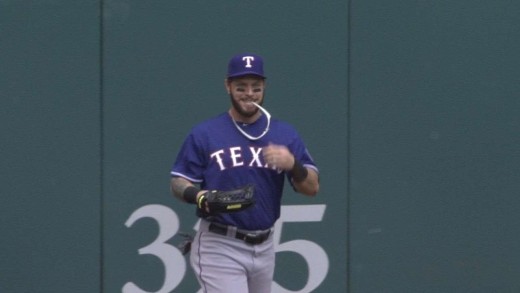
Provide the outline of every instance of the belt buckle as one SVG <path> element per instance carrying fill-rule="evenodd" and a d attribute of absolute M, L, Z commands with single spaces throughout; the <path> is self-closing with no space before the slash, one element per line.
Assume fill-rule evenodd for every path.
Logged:
<path fill-rule="evenodd" d="M 254 245 L 260 244 L 262 243 L 267 239 L 266 234 L 259 234 L 247 233 L 243 239 L 246 243 Z"/>

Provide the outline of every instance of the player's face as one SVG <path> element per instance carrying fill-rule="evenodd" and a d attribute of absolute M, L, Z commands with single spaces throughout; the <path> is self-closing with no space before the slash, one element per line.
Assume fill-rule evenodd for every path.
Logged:
<path fill-rule="evenodd" d="M 250 102 L 255 102 L 261 105 L 263 101 L 265 86 L 265 80 L 254 76 L 247 76 L 245 77 L 237 78 L 227 81 L 226 84 L 227 89 L 230 96 L 233 108 L 238 114 L 245 118 L 250 118 L 259 112 L 258 108 Z"/>

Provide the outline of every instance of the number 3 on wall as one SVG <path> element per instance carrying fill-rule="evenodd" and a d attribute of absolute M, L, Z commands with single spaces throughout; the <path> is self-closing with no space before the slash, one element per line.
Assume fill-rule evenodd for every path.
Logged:
<path fill-rule="evenodd" d="M 146 205 L 136 210 L 125 223 L 126 227 L 130 227 L 138 220 L 144 218 L 151 218 L 157 221 L 159 228 L 159 234 L 155 241 L 149 245 L 138 250 L 139 254 L 148 254 L 156 256 L 163 262 L 165 269 L 165 279 L 162 288 L 154 293 L 169 293 L 178 286 L 184 277 L 186 270 L 186 265 L 183 254 L 175 247 L 166 243 L 171 238 L 176 234 L 180 226 L 178 217 L 176 213 L 168 207 L 161 205 Z M 151 293 L 140 288 L 132 282 L 127 282 L 122 289 L 122 293 Z"/>
<path fill-rule="evenodd" d="M 175 289 L 183 279 L 186 272 L 186 263 L 184 257 L 177 248 L 166 242 L 177 233 L 180 225 L 178 217 L 176 213 L 168 207 L 154 204 L 156 205 L 146 205 L 134 211 L 125 224 L 129 229 L 137 220 L 144 218 L 151 218 L 157 221 L 159 228 L 159 234 L 155 241 L 149 245 L 138 250 L 139 254 L 148 254 L 156 256 L 163 262 L 165 269 L 165 279 L 162 288 L 155 292 L 151 292 L 145 291 L 132 282 L 127 282 L 122 289 L 122 293 L 168 293 Z M 324 205 L 295 205 L 293 206 L 282 206 L 281 215 L 275 226 L 275 232 L 273 236 L 275 248 L 275 252 L 294 252 L 302 256 L 307 264 L 309 273 L 306 285 L 300 291 L 290 291 L 273 282 L 273 292 L 278 293 L 285 293 L 289 292 L 302 293 L 312 292 L 315 289 L 322 283 L 326 276 L 329 268 L 329 262 L 326 252 L 317 244 L 310 241 L 301 239 L 280 243 L 283 222 L 319 222 L 322 220 L 326 206 Z M 198 227 L 198 223 L 194 227 Z"/>

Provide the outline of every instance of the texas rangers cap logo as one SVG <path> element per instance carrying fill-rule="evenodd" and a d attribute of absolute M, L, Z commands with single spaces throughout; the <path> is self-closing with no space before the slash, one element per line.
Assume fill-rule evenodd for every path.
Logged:
<path fill-rule="evenodd" d="M 253 54 L 240 54 L 231 58 L 228 65 L 228 71 L 227 76 L 228 78 L 241 76 L 246 75 L 255 75 L 265 79 L 263 68 L 263 61 L 261 57 L 257 55 Z"/>
<path fill-rule="evenodd" d="M 252 66 L 251 62 L 255 60 L 254 56 L 245 56 L 241 58 L 243 59 L 242 60 L 246 62 L 245 67 L 248 68 L 252 68 Z"/>

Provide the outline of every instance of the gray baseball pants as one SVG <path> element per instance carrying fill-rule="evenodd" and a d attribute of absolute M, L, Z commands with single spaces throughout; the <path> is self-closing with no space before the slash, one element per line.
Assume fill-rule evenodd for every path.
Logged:
<path fill-rule="evenodd" d="M 227 231 L 227 235 L 221 235 L 209 230 L 210 222 L 205 220 L 201 220 L 200 226 L 192 244 L 190 255 L 190 263 L 193 269 L 201 287 L 203 293 L 270 293 L 272 284 L 275 264 L 275 256 L 273 242 L 273 233 L 271 232 L 268 238 L 263 242 L 259 244 L 249 244 L 242 240 L 235 238 L 236 228 L 232 227 Z M 250 231 L 238 230 L 239 232 L 248 233 L 256 233 L 261 231 Z"/>

